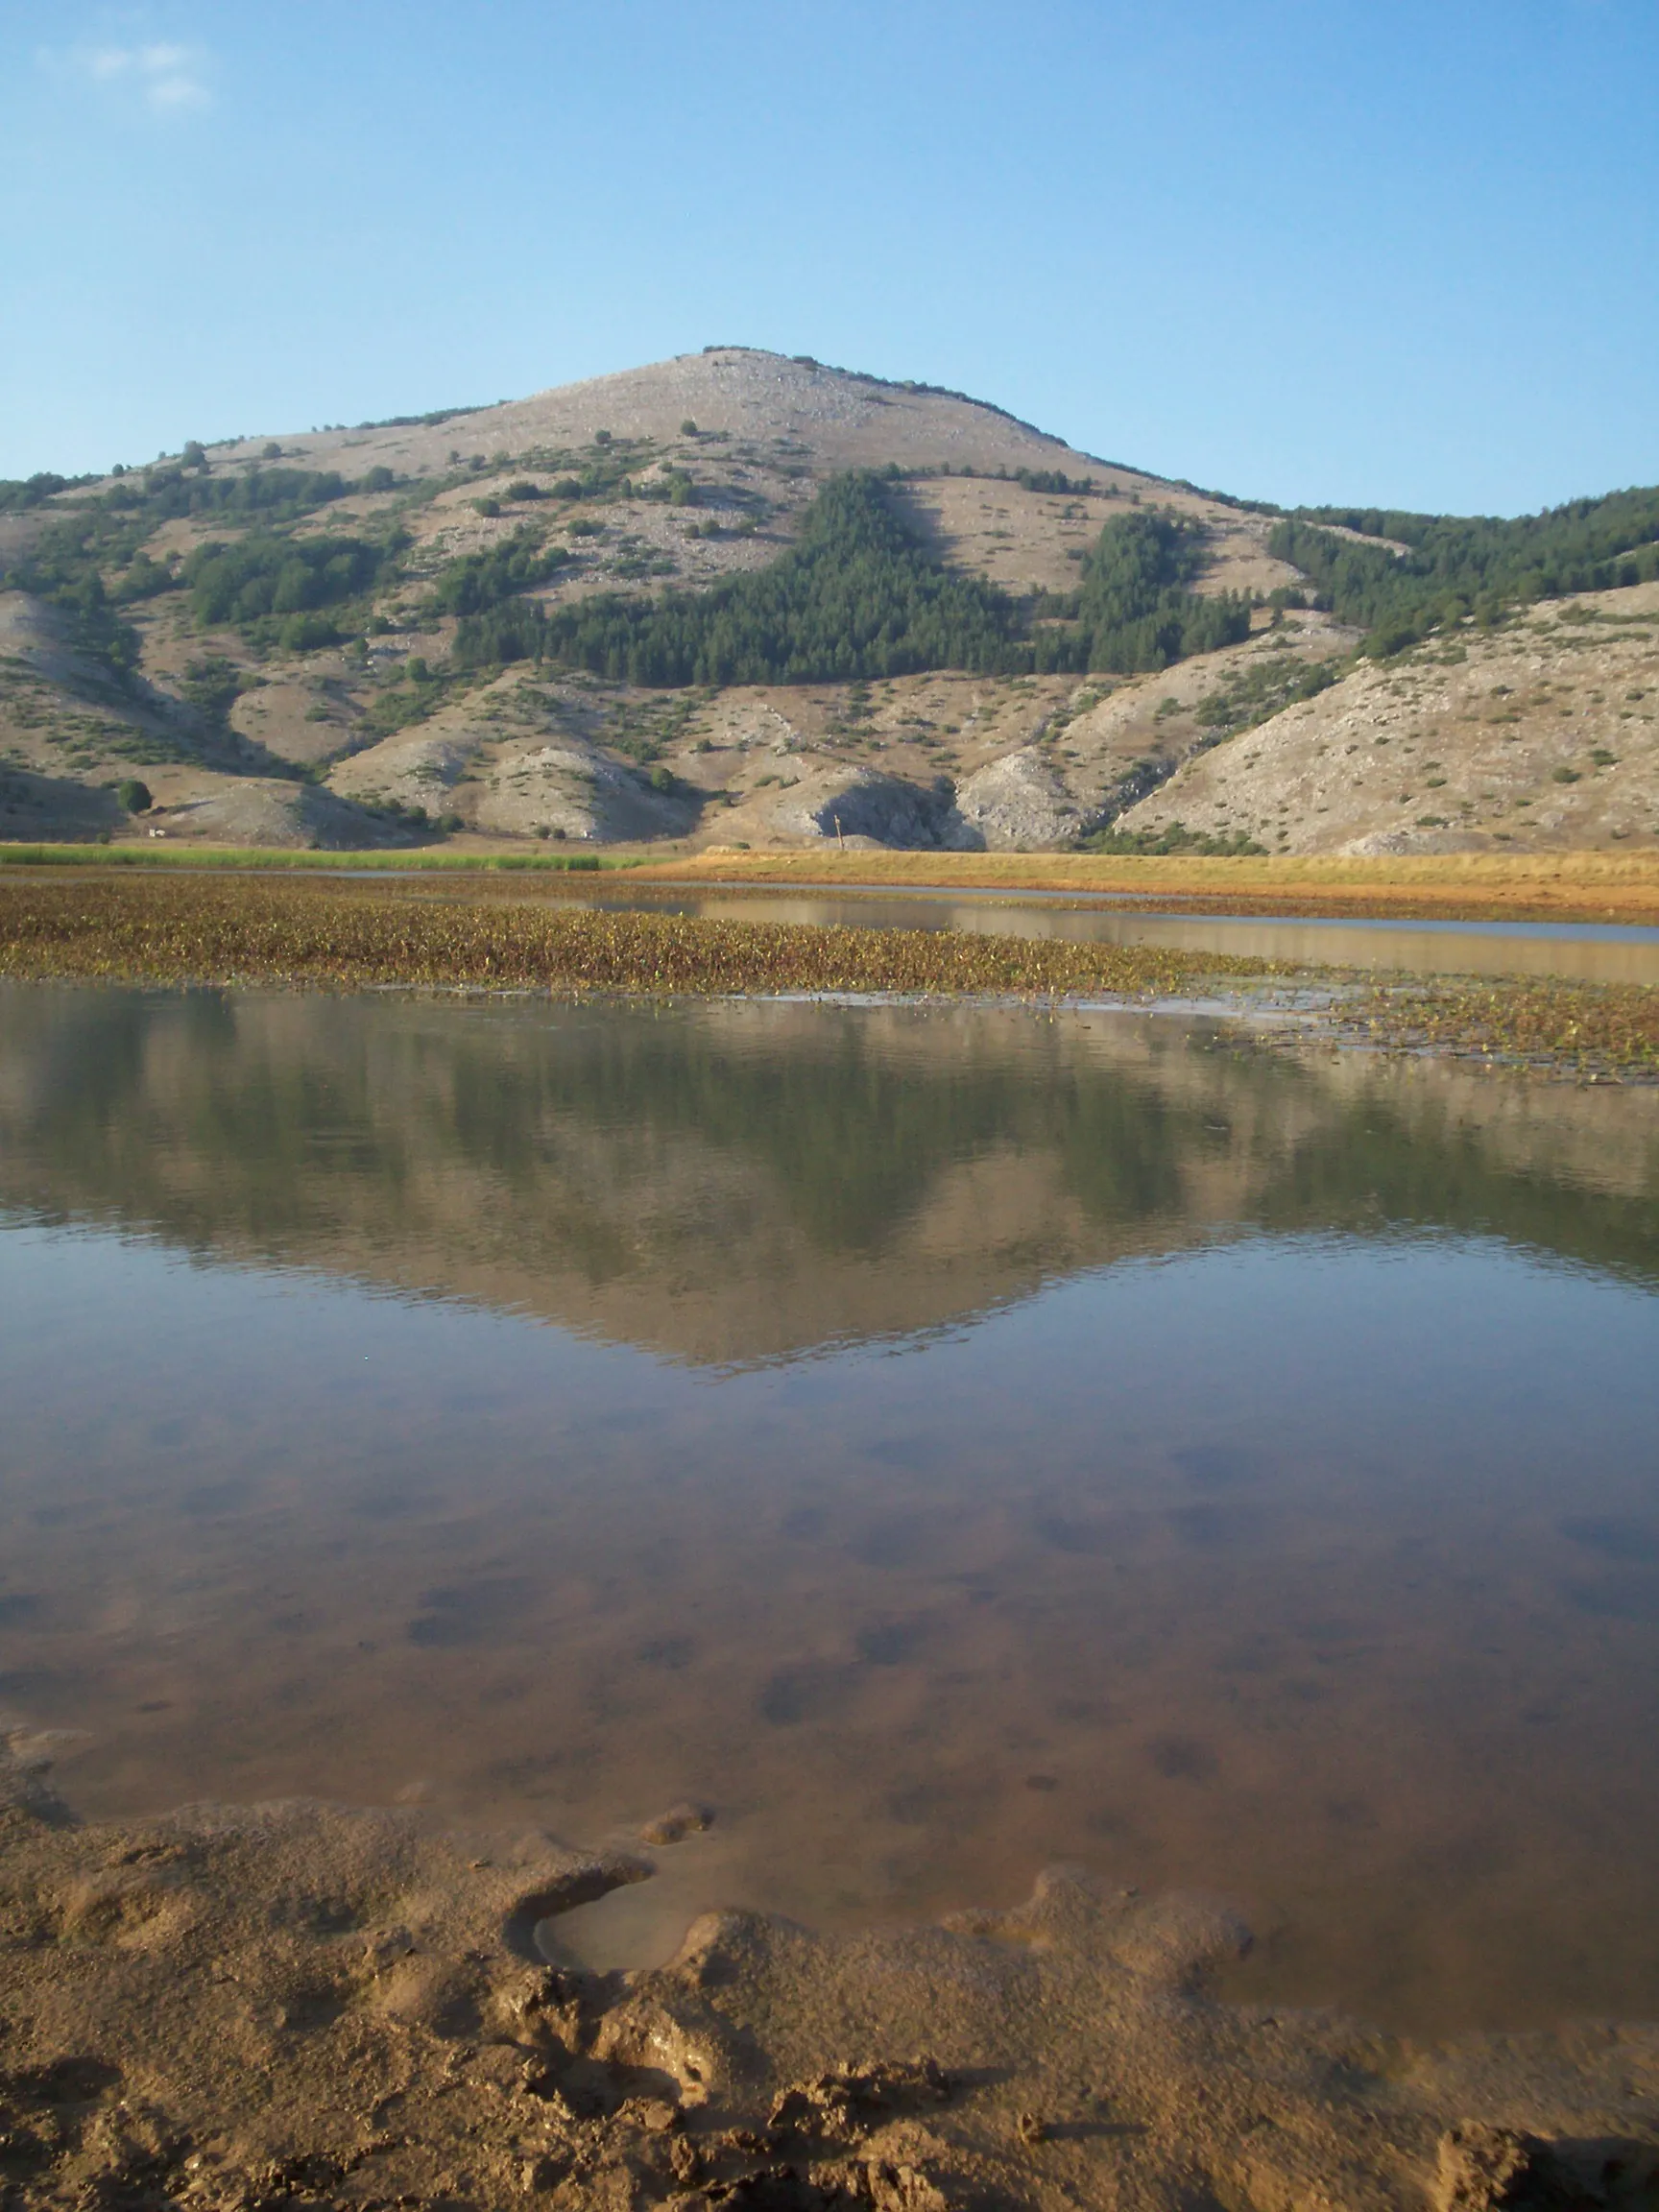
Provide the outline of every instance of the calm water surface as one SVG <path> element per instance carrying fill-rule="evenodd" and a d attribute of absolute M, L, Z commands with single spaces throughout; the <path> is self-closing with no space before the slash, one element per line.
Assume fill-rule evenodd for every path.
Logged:
<path fill-rule="evenodd" d="M 921 890 L 853 893 L 811 890 L 790 894 L 745 889 L 671 894 L 643 885 L 622 889 L 612 886 L 576 902 L 585 905 L 677 912 L 709 917 L 865 926 L 925 928 L 1073 941 L 1152 945 L 1197 952 L 1218 951 L 1295 963 L 1428 974 L 1532 974 L 1607 983 L 1659 983 L 1659 928 L 1635 925 L 1387 920 L 1158 914 L 1127 902 L 1085 903 L 1072 895 L 1024 891 L 1005 897 Z"/>
<path fill-rule="evenodd" d="M 198 1796 L 313 1792 L 545 1824 L 584 1843 L 617 1835 L 686 1793 L 717 1809 L 711 1833 L 663 1855 L 659 1878 L 571 1917 L 571 1940 L 600 1963 L 662 1956 L 697 1909 L 744 1902 L 843 1926 L 1016 1897 L 1042 1863 L 1070 1858 L 1127 1887 L 1198 1887 L 1235 1901 L 1263 1938 L 1237 1986 L 1275 2000 L 1337 2001 L 1416 2031 L 1659 2009 L 1659 1100 L 1324 1056 L 1291 1062 L 1169 1019 L 770 1005 L 648 1010 L 0 987 L 0 1707 L 30 1724 L 85 1731 L 61 1784 L 82 1810 L 122 1814 Z"/>

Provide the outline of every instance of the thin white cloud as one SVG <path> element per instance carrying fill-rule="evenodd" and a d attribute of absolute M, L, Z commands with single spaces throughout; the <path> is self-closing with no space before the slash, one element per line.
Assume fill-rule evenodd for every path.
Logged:
<path fill-rule="evenodd" d="M 202 47 L 157 42 L 132 45 L 80 46 L 60 54 L 42 53 L 41 61 L 56 71 L 106 84 L 128 86 L 153 112 L 167 115 L 212 106 L 208 58 Z"/>

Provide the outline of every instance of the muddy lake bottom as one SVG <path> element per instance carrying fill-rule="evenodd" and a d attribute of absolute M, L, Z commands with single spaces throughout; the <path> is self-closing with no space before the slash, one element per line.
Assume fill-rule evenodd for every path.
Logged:
<path fill-rule="evenodd" d="M 623 1840 L 676 1798 L 712 1808 L 709 1831 L 654 1854 L 657 1875 L 566 1916 L 560 1940 L 594 1965 L 659 1962 L 700 1910 L 742 1904 L 844 1929 L 1013 1901 L 1057 1860 L 1124 1889 L 1199 1889 L 1238 1909 L 1259 1940 L 1227 1987 L 1262 2003 L 1332 2004 L 1420 2035 L 1659 2011 L 1659 1095 L 1494 1081 L 1450 1065 L 1260 1052 L 1220 1023 L 1130 1014 L 767 1004 L 635 1007 L 0 985 L 0 1714 L 66 1737 L 58 1784 L 80 1813 L 119 1818 L 194 1799 L 301 1795 L 427 1806 L 435 1821 L 543 1826 L 575 1844 Z"/>

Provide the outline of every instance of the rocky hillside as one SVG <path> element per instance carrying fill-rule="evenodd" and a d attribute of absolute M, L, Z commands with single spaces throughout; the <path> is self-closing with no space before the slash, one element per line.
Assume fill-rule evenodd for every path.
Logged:
<path fill-rule="evenodd" d="M 1073 449 L 984 403 L 743 349 L 721 348 L 491 408 L 186 449 L 176 461 L 60 489 L 15 487 L 0 512 L 0 839 L 108 835 L 349 847 L 418 840 L 791 845 L 824 839 L 954 849 L 1064 846 L 1104 826 L 1142 839 L 1199 837 L 1295 852 L 1642 839 L 1652 835 L 1653 584 L 1543 605 L 1519 628 L 1474 617 L 1384 663 L 1354 657 L 1361 630 L 1311 610 L 1310 578 L 1272 550 L 1273 517 Z M 970 580 L 1028 641 L 995 673 L 928 672 L 926 652 L 894 675 L 645 686 L 627 680 L 617 654 L 566 646 L 583 615 L 784 573 L 819 489 L 854 469 L 884 471 L 881 497 L 928 574 Z M 1225 644 L 1146 673 L 1055 648 L 1106 532 L 1156 516 L 1192 604 L 1238 610 Z M 1389 541 L 1345 530 L 1369 559 Z"/>
<path fill-rule="evenodd" d="M 1177 821 L 1207 834 L 1247 834 L 1272 851 L 1381 854 L 1559 845 L 1578 848 L 1651 841 L 1659 831 L 1659 586 L 1647 584 L 1534 609 L 1527 618 L 1490 637 L 1470 629 L 1379 664 L 1363 660 L 1340 684 L 1230 742 L 1192 757 L 1172 779 L 1121 816 L 1123 829 L 1162 834 Z M 1278 643 L 1270 637 L 1249 650 L 1253 660 Z"/>

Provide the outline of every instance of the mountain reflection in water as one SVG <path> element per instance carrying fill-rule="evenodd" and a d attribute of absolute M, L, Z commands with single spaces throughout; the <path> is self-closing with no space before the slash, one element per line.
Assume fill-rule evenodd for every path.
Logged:
<path fill-rule="evenodd" d="M 1311 1063 L 1231 1048 L 1218 1028 L 1129 1017 L 743 1005 L 651 1010 L 487 1006 L 209 993 L 66 992 L 0 988 L 0 1203 L 48 1217 L 147 1230 L 190 1252 L 321 1266 L 405 1288 L 475 1299 L 699 1361 L 743 1361 L 951 1322 L 1078 1269 L 1251 1231 L 1484 1233 L 1648 1280 L 1659 1266 L 1659 1119 L 1647 1095 L 1507 1086 L 1437 1067 L 1332 1057 Z"/>
<path fill-rule="evenodd" d="M 704 1905 L 736 1901 L 844 1923 L 1007 1897 L 1055 1857 L 1148 1888 L 1195 1884 L 1236 1898 L 1267 1938 L 1240 1985 L 1430 2028 L 1659 2006 L 1659 1778 L 1641 1752 L 1657 1721 L 1659 1095 L 1545 1086 L 1358 1055 L 1281 1057 L 1206 1026 L 1138 1016 L 738 1005 L 661 1008 L 0 988 L 0 1708 L 91 1736 L 63 1783 L 87 1811 L 304 1791 L 543 1822 L 587 1840 L 689 1792 L 716 1805 L 717 1824 L 572 1930 L 598 1959 L 650 1956 Z"/>

